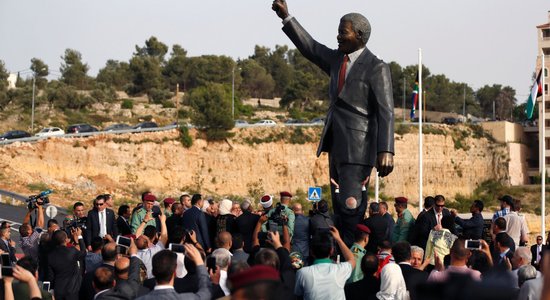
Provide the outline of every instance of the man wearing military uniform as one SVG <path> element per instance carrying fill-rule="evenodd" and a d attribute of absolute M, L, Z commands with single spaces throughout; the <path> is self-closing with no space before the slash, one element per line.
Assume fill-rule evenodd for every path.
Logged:
<path fill-rule="evenodd" d="M 397 213 L 398 217 L 394 229 L 392 238 L 392 242 L 395 243 L 408 240 L 409 233 L 415 223 L 415 220 L 411 213 L 407 208 L 408 199 L 404 197 L 396 197 L 395 200 L 395 209 Z"/>
<path fill-rule="evenodd" d="M 281 215 L 286 216 L 287 220 L 286 224 L 289 232 L 290 238 L 292 238 L 294 231 L 295 215 L 292 209 L 289 207 L 292 196 L 289 192 L 284 191 L 280 193 L 280 203 L 282 207 Z M 278 207 L 272 207 L 267 213 L 268 219 L 274 214 Z M 262 231 L 268 231 L 265 222 L 262 226 Z M 280 235 L 282 236 L 282 226 L 278 226 L 278 230 Z"/>
<path fill-rule="evenodd" d="M 367 252 L 365 248 L 368 243 L 369 239 L 370 229 L 366 226 L 362 224 L 357 224 L 355 232 L 355 241 L 350 249 L 355 258 L 356 264 L 355 268 L 353 269 L 352 273 L 347 282 L 347 284 L 355 282 L 363 279 L 364 275 L 361 269 L 361 261 L 363 257 Z"/>
<path fill-rule="evenodd" d="M 152 210 L 155 200 L 156 202 L 156 197 L 151 194 L 146 194 L 143 198 L 143 203 L 142 207 L 135 211 L 132 216 L 130 225 L 133 233 L 135 234 L 136 231 L 145 218 L 146 214 L 152 214 Z M 156 218 L 151 218 L 151 220 L 147 222 L 146 226 L 151 225 L 157 227 Z"/>

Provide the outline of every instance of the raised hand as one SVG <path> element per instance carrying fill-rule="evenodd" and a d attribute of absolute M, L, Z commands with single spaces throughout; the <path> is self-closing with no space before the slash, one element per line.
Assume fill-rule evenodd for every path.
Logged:
<path fill-rule="evenodd" d="M 274 0 L 272 6 L 272 8 L 282 20 L 289 16 L 287 4 L 285 0 Z"/>

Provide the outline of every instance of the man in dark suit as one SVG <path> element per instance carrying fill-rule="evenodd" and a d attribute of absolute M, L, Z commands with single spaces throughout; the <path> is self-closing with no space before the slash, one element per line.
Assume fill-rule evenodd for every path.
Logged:
<path fill-rule="evenodd" d="M 117 226 L 114 212 L 110 209 L 106 208 L 106 204 L 105 200 L 104 195 L 99 195 L 94 201 L 94 208 L 88 212 L 86 223 L 86 245 L 90 245 L 92 238 L 98 236 L 105 239 L 113 242 L 118 234 L 118 230 Z"/>
<path fill-rule="evenodd" d="M 10 257 L 10 259 L 14 264 L 17 260 L 17 259 L 15 255 L 16 249 L 15 250 L 16 242 L 11 240 L 11 225 L 7 222 L 4 221 L 0 227 L 0 250 L 2 250 L 4 254 L 5 253 L 9 253 Z"/>
<path fill-rule="evenodd" d="M 198 242 L 208 253 L 211 247 L 205 215 L 201 209 L 204 201 L 200 194 L 193 194 L 191 201 L 192 207 L 183 214 L 182 223 L 184 229 L 188 230 L 192 230 L 196 233 Z"/>
<path fill-rule="evenodd" d="M 444 216 L 450 216 L 449 210 L 445 208 L 445 198 L 441 195 L 437 195 L 435 198 L 435 204 L 431 210 L 427 211 L 418 218 L 415 225 L 417 233 L 416 245 L 422 247 L 424 250 L 426 247 L 427 240 L 431 230 L 436 228 L 441 230 L 441 221 Z"/>
<path fill-rule="evenodd" d="M 346 243 L 352 243 L 355 226 L 362 220 L 366 207 L 362 205 L 362 188 L 368 180 L 373 167 L 377 168 L 379 175 L 383 177 L 389 174 L 393 169 L 394 141 L 394 122 L 391 74 L 388 66 L 365 47 L 370 36 L 371 28 L 367 18 L 357 13 L 347 14 L 341 18 L 338 30 L 338 49 L 330 49 L 314 40 L 305 30 L 294 17 L 290 16 L 285 0 L 273 0 L 272 8 L 283 21 L 283 30 L 303 55 L 330 76 L 329 91 L 330 104 L 327 114 L 325 125 L 317 152 L 318 157 L 322 152 L 329 152 L 330 177 L 340 184 L 340 201 L 334 201 L 334 186 L 332 189 L 334 213 L 341 217 L 339 226 Z M 346 201 L 351 197 L 357 201 Z M 351 207 L 347 204 L 356 203 Z M 355 208 L 361 208 L 360 212 Z"/>
<path fill-rule="evenodd" d="M 251 253 L 252 249 L 252 235 L 254 231 L 256 225 L 260 217 L 260 216 L 252 213 L 252 206 L 249 200 L 244 200 L 241 205 L 241 209 L 243 213 L 235 220 L 237 232 L 241 234 L 244 244 L 244 251 L 247 253 Z"/>
<path fill-rule="evenodd" d="M 538 271 L 540 266 L 540 262 L 542 258 L 542 253 L 545 249 L 545 247 L 542 243 L 542 236 L 538 235 L 536 239 L 536 244 L 531 246 L 530 251 L 531 249 L 532 258 L 531 263 Z"/>
<path fill-rule="evenodd" d="M 118 216 L 116 222 L 118 233 L 119 234 L 123 236 L 131 235 L 132 233 L 131 228 L 129 222 L 131 215 L 131 210 L 129 206 L 127 205 L 121 205 L 118 210 Z"/>
<path fill-rule="evenodd" d="M 409 242 L 403 241 L 395 244 L 392 248 L 392 254 L 395 260 L 395 263 L 397 263 L 401 269 L 404 280 L 405 278 L 405 283 L 410 295 L 411 299 L 417 299 L 416 293 L 416 289 L 419 284 L 426 282 L 429 273 L 413 268 L 410 263 L 411 257 L 411 248 Z"/>
<path fill-rule="evenodd" d="M 112 242 L 104 245 L 101 251 L 102 261 L 101 265 L 94 269 L 84 275 L 79 292 L 80 299 L 93 299 L 96 293 L 96 291 L 92 284 L 94 277 L 95 270 L 99 268 L 103 267 L 108 269 L 114 272 L 114 266 L 116 258 L 117 258 L 116 243 Z"/>
<path fill-rule="evenodd" d="M 369 236 L 369 240 L 367 245 L 365 248 L 368 252 L 377 254 L 378 248 L 384 240 L 389 240 L 389 234 L 388 224 L 386 220 L 380 215 L 379 209 L 380 205 L 376 202 L 372 202 L 369 206 L 369 217 L 364 220 L 364 224 L 369 228 L 371 232 Z"/>
<path fill-rule="evenodd" d="M 145 300 L 198 299 L 211 299 L 211 294 L 210 287 L 211 285 L 209 276 L 203 260 L 197 248 L 190 244 L 184 244 L 186 257 L 192 260 L 197 267 L 198 281 L 198 291 L 195 293 L 188 293 L 178 294 L 174 289 L 174 279 L 176 274 L 177 256 L 174 252 L 167 250 L 163 250 L 154 255 L 152 264 L 154 266 L 152 271 L 156 281 L 156 285 L 153 291 L 136 299 Z"/>
<path fill-rule="evenodd" d="M 483 217 L 481 213 L 483 211 L 484 205 L 481 200 L 474 200 L 473 204 L 471 205 L 470 210 L 472 217 L 467 220 L 461 218 L 457 216 L 456 210 L 452 210 L 451 213 L 455 218 L 455 223 L 463 229 L 462 234 L 463 239 L 481 239 L 483 234 L 484 222 Z"/>
<path fill-rule="evenodd" d="M 80 288 L 82 279 L 80 267 L 77 263 L 86 256 L 85 244 L 82 237 L 82 233 L 80 228 L 76 228 L 71 231 L 74 241 L 78 241 L 78 247 L 68 247 L 69 240 L 65 231 L 59 230 L 53 233 L 52 238 L 52 243 L 56 246 L 49 254 L 47 259 L 48 263 L 48 269 L 46 281 L 50 281 L 56 299 L 64 300 L 67 299 L 79 299 L 78 292 Z"/>

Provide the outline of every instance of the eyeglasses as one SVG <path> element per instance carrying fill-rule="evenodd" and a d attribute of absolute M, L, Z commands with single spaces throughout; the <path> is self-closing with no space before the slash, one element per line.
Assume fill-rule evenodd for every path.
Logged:
<path fill-rule="evenodd" d="M 96 206 L 102 206 L 106 203 L 96 203 Z"/>
<path fill-rule="evenodd" d="M 441 208 L 445 207 L 444 203 L 443 205 L 437 205 L 437 204 L 434 206 Z"/>

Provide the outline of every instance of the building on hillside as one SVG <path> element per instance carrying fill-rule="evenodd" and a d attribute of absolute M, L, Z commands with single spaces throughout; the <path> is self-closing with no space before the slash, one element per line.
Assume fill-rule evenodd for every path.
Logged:
<path fill-rule="evenodd" d="M 17 74 L 13 73 L 10 73 L 7 79 L 8 83 L 8 89 L 15 89 L 16 87 L 17 78 L 18 78 Z"/>

